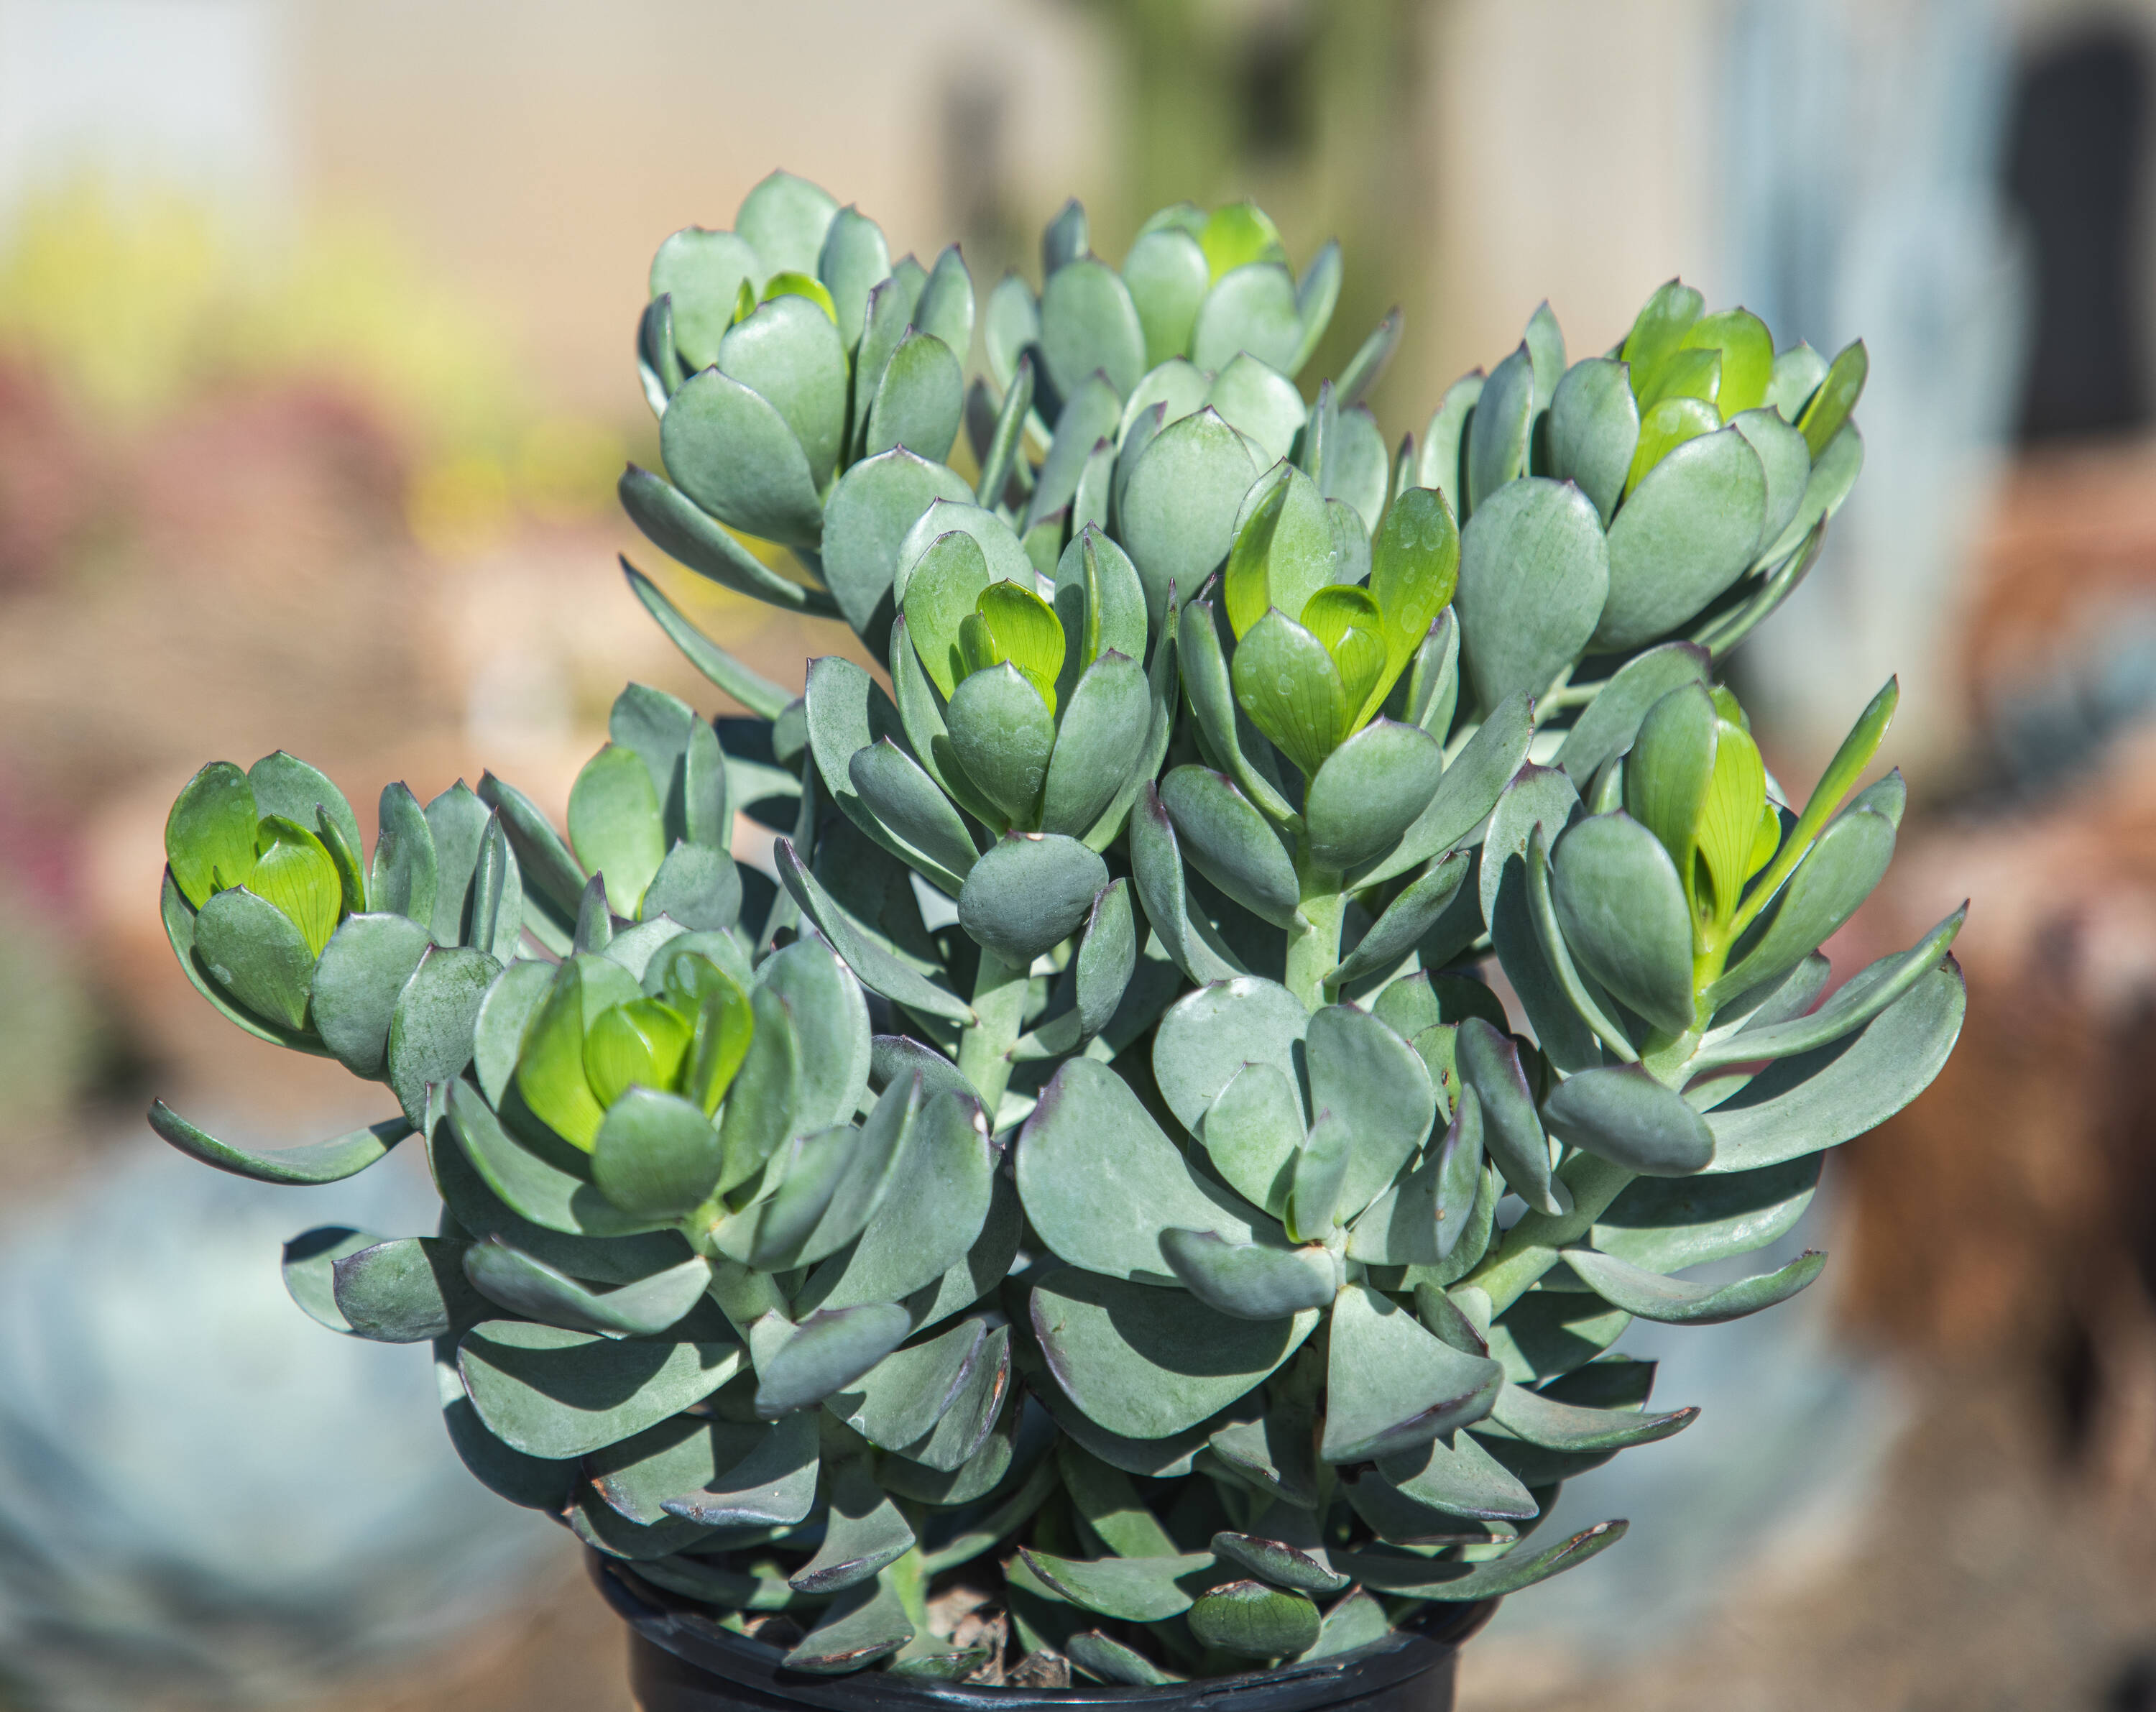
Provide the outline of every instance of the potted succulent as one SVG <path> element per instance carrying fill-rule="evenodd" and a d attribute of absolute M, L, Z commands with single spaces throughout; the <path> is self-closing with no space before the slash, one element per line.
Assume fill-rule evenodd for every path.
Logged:
<path fill-rule="evenodd" d="M 637 1632 L 638 1689 L 650 1706 L 1009 1695 L 1183 1698 L 1222 1675 L 1282 1709 L 1359 1697 L 1450 1704 L 1452 1648 L 1496 1601 L 1614 1545 L 1622 1520 L 1558 1540 L 1534 1535 L 1563 1480 L 1686 1426 L 1696 1411 L 1647 1407 L 1654 1365 L 1609 1352 L 1631 1319 L 1712 1324 L 1782 1302 L 1817 1276 L 1824 1257 L 1719 1286 L 1676 1275 L 1770 1243 L 1805 1210 L 1825 1149 L 1874 1127 L 1928 1084 L 1958 1032 L 1958 913 L 1833 991 L 1821 946 L 1881 877 L 1904 804 L 1897 774 L 1856 791 L 1896 702 L 1887 685 L 1810 793 L 1770 780 L 1721 664 L 1801 579 L 1858 468 L 1861 345 L 1829 362 L 1675 281 L 1654 294 L 1618 350 L 1572 362 L 1546 306 L 1512 356 L 1448 391 L 1424 432 L 1389 452 L 1363 398 L 1398 339 L 1395 315 L 1307 399 L 1299 380 L 1337 294 L 1337 246 L 1296 271 L 1256 208 L 1164 209 L 1111 268 L 1073 203 L 1045 232 L 1040 290 L 1008 277 L 978 306 L 988 374 L 965 383 L 978 300 L 955 247 L 925 268 L 814 185 L 774 174 L 723 232 L 687 229 L 660 248 L 637 344 L 666 471 L 627 470 L 621 501 L 658 548 L 726 588 L 850 626 L 885 671 L 818 658 L 799 695 L 750 671 L 625 564 L 636 597 L 745 719 L 632 684 L 569 797 L 567 833 L 493 774 L 422 805 L 391 784 L 371 856 L 337 788 L 290 755 L 204 768 L 172 810 L 164 918 L 189 977 L 239 1027 L 387 1083 L 399 1112 L 366 1131 L 279 1154 L 230 1148 L 158 1104 L 158 1133 L 213 1165 L 280 1183 L 347 1176 L 416 1134 L 444 1203 L 433 1235 L 311 1231 L 286 1249 L 292 1294 L 339 1331 L 434 1344 L 448 1432 L 480 1481 L 574 1529 Z M 776 882 L 730 855 L 738 812 L 778 829 Z"/>

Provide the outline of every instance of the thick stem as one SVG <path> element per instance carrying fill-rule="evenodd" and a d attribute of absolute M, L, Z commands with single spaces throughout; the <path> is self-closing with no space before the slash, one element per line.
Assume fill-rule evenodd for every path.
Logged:
<path fill-rule="evenodd" d="M 1609 681 L 1605 679 L 1583 685 L 1567 684 L 1560 688 L 1554 688 L 1537 703 L 1537 722 L 1544 717 L 1560 710 L 1591 705 L 1606 686 Z"/>
<path fill-rule="evenodd" d="M 786 1314 L 788 1303 L 773 1276 L 719 1256 L 707 1240 L 698 1241 L 698 1232 L 689 1232 L 691 1246 L 711 1262 L 713 1277 L 708 1292 L 737 1332 L 746 1339 L 748 1326 L 771 1310 Z"/>
<path fill-rule="evenodd" d="M 1635 1174 L 1589 1154 L 1580 1154 L 1566 1162 L 1560 1174 L 1573 1195 L 1574 1211 L 1560 1217 L 1531 1212 L 1518 1221 L 1506 1235 L 1499 1251 L 1487 1257 L 1461 1283 L 1483 1289 L 1490 1296 L 1493 1315 L 1512 1304 L 1558 1262 L 1560 1249 L 1584 1241 L 1598 1219 L 1634 1178 Z"/>
<path fill-rule="evenodd" d="M 1020 1032 L 1029 975 L 1026 967 L 1010 964 L 983 948 L 971 1002 L 978 1021 L 963 1030 L 957 1067 L 983 1098 L 992 1127 L 1012 1071 L 1011 1049 Z"/>
<path fill-rule="evenodd" d="M 1284 975 L 1285 984 L 1306 1009 L 1313 1011 L 1325 1002 L 1324 979 L 1338 964 L 1340 940 L 1347 895 L 1339 889 L 1341 876 L 1335 872 L 1315 871 L 1300 864 L 1303 896 L 1288 934 Z"/>
<path fill-rule="evenodd" d="M 1567 704 L 1563 698 L 1566 696 L 1577 661 L 1566 666 L 1547 687 L 1543 695 L 1535 698 L 1531 717 L 1532 723 L 1537 729 L 1558 710 Z"/>

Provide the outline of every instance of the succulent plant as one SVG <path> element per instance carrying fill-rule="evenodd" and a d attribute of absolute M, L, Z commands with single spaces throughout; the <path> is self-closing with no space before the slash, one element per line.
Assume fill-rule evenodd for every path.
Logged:
<path fill-rule="evenodd" d="M 324 1323 L 363 1337 L 434 1340 L 450 1437 L 483 1482 L 559 1519 L 649 1586 L 783 1646 L 793 1668 L 997 1679 L 1004 1650 L 931 1615 L 930 1596 L 963 1581 L 998 1601 L 1014 1643 L 1109 1683 L 1155 1684 L 1353 1650 L 1425 1608 L 1510 1594 L 1614 1544 L 1625 1524 L 1527 1544 L 1559 1483 L 1693 1418 L 1646 1408 L 1653 1365 L 1608 1353 L 1632 1319 L 1710 1324 L 1775 1304 L 1811 1282 L 1822 1257 L 1730 1285 L 1673 1276 L 1774 1242 L 1810 1203 L 1823 1149 L 1866 1131 L 1922 1090 L 1958 1032 L 1958 913 L 1827 998 L 1824 943 L 1882 877 L 1903 807 L 1898 774 L 1857 791 L 1896 701 L 1883 690 L 1801 810 L 1782 798 L 1717 665 L 1801 578 L 1857 468 L 1861 345 L 1830 363 L 1672 282 L 1611 355 L 1571 364 L 1546 306 L 1512 357 L 1458 385 L 1395 457 L 1359 401 L 1397 341 L 1396 315 L 1307 404 L 1296 380 L 1337 292 L 1336 248 L 1296 277 L 1258 210 L 1165 210 L 1111 269 L 1071 203 L 1044 239 L 1042 290 L 1007 278 L 982 316 L 990 373 L 964 388 L 974 290 L 955 248 L 925 270 L 814 186 L 778 174 L 751 193 L 730 234 L 690 229 L 661 247 L 638 345 L 668 470 L 624 476 L 629 515 L 683 565 L 762 600 L 846 621 L 890 673 L 820 657 L 796 697 L 725 652 L 632 567 L 631 587 L 691 661 L 753 717 L 717 719 L 632 685 L 569 797 L 567 835 L 491 774 L 427 806 L 390 787 L 371 865 L 336 788 L 289 756 L 198 774 L 172 814 L 165 916 L 189 974 L 240 1025 L 388 1083 L 399 1117 L 307 1149 L 244 1152 L 156 1108 L 159 1133 L 212 1164 L 277 1182 L 330 1181 L 420 1134 L 445 1205 L 433 1236 L 312 1233 L 287 1250 L 292 1293 Z M 777 885 L 729 854 L 737 811 L 776 829 Z M 947 464 L 963 424 L 977 476 Z"/>

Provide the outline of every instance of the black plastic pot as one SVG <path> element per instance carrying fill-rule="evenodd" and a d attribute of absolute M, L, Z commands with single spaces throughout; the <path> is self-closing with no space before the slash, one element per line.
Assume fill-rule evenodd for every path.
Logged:
<path fill-rule="evenodd" d="M 1433 1607 L 1428 1622 L 1333 1658 L 1161 1689 L 1086 1684 L 1064 1690 L 983 1686 L 899 1677 L 875 1670 L 832 1677 L 785 1670 L 778 1649 L 730 1632 L 701 1614 L 626 1577 L 614 1561 L 593 1554 L 591 1572 L 609 1603 L 630 1625 L 630 1686 L 641 1712 L 722 1712 L 722 1709 L 757 1709 L 757 1712 L 994 1712 L 1111 1706 L 1138 1712 L 1452 1712 L 1459 1649 L 1494 1613 L 1496 1601 L 1456 1607 Z"/>

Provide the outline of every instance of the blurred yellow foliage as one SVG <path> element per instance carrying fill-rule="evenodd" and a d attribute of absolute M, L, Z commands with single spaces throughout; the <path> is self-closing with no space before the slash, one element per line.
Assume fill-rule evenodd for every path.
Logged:
<path fill-rule="evenodd" d="M 170 191 L 116 192 L 95 177 L 75 177 L 25 202 L 0 247 L 0 342 L 29 351 L 89 411 L 126 427 L 148 421 L 221 384 L 314 377 L 347 388 L 378 412 L 405 447 L 412 470 L 407 515 L 424 546 L 449 552 L 478 551 L 496 540 L 520 511 L 552 520 L 588 517 L 607 507 L 625 453 L 622 434 L 608 424 L 536 415 L 519 377 L 511 331 L 480 304 L 429 278 L 407 247 L 383 226 L 354 218 L 318 218 L 277 243 L 233 228 L 198 201 Z"/>
<path fill-rule="evenodd" d="M 31 348 L 86 403 L 99 410 L 137 419 L 174 405 L 203 378 L 203 331 L 223 309 L 233 284 L 228 255 L 204 211 L 176 198 L 144 197 L 124 216 L 95 183 L 80 181 L 66 190 L 30 200 L 18 212 L 14 232 L 0 256 L 0 338 Z"/>

